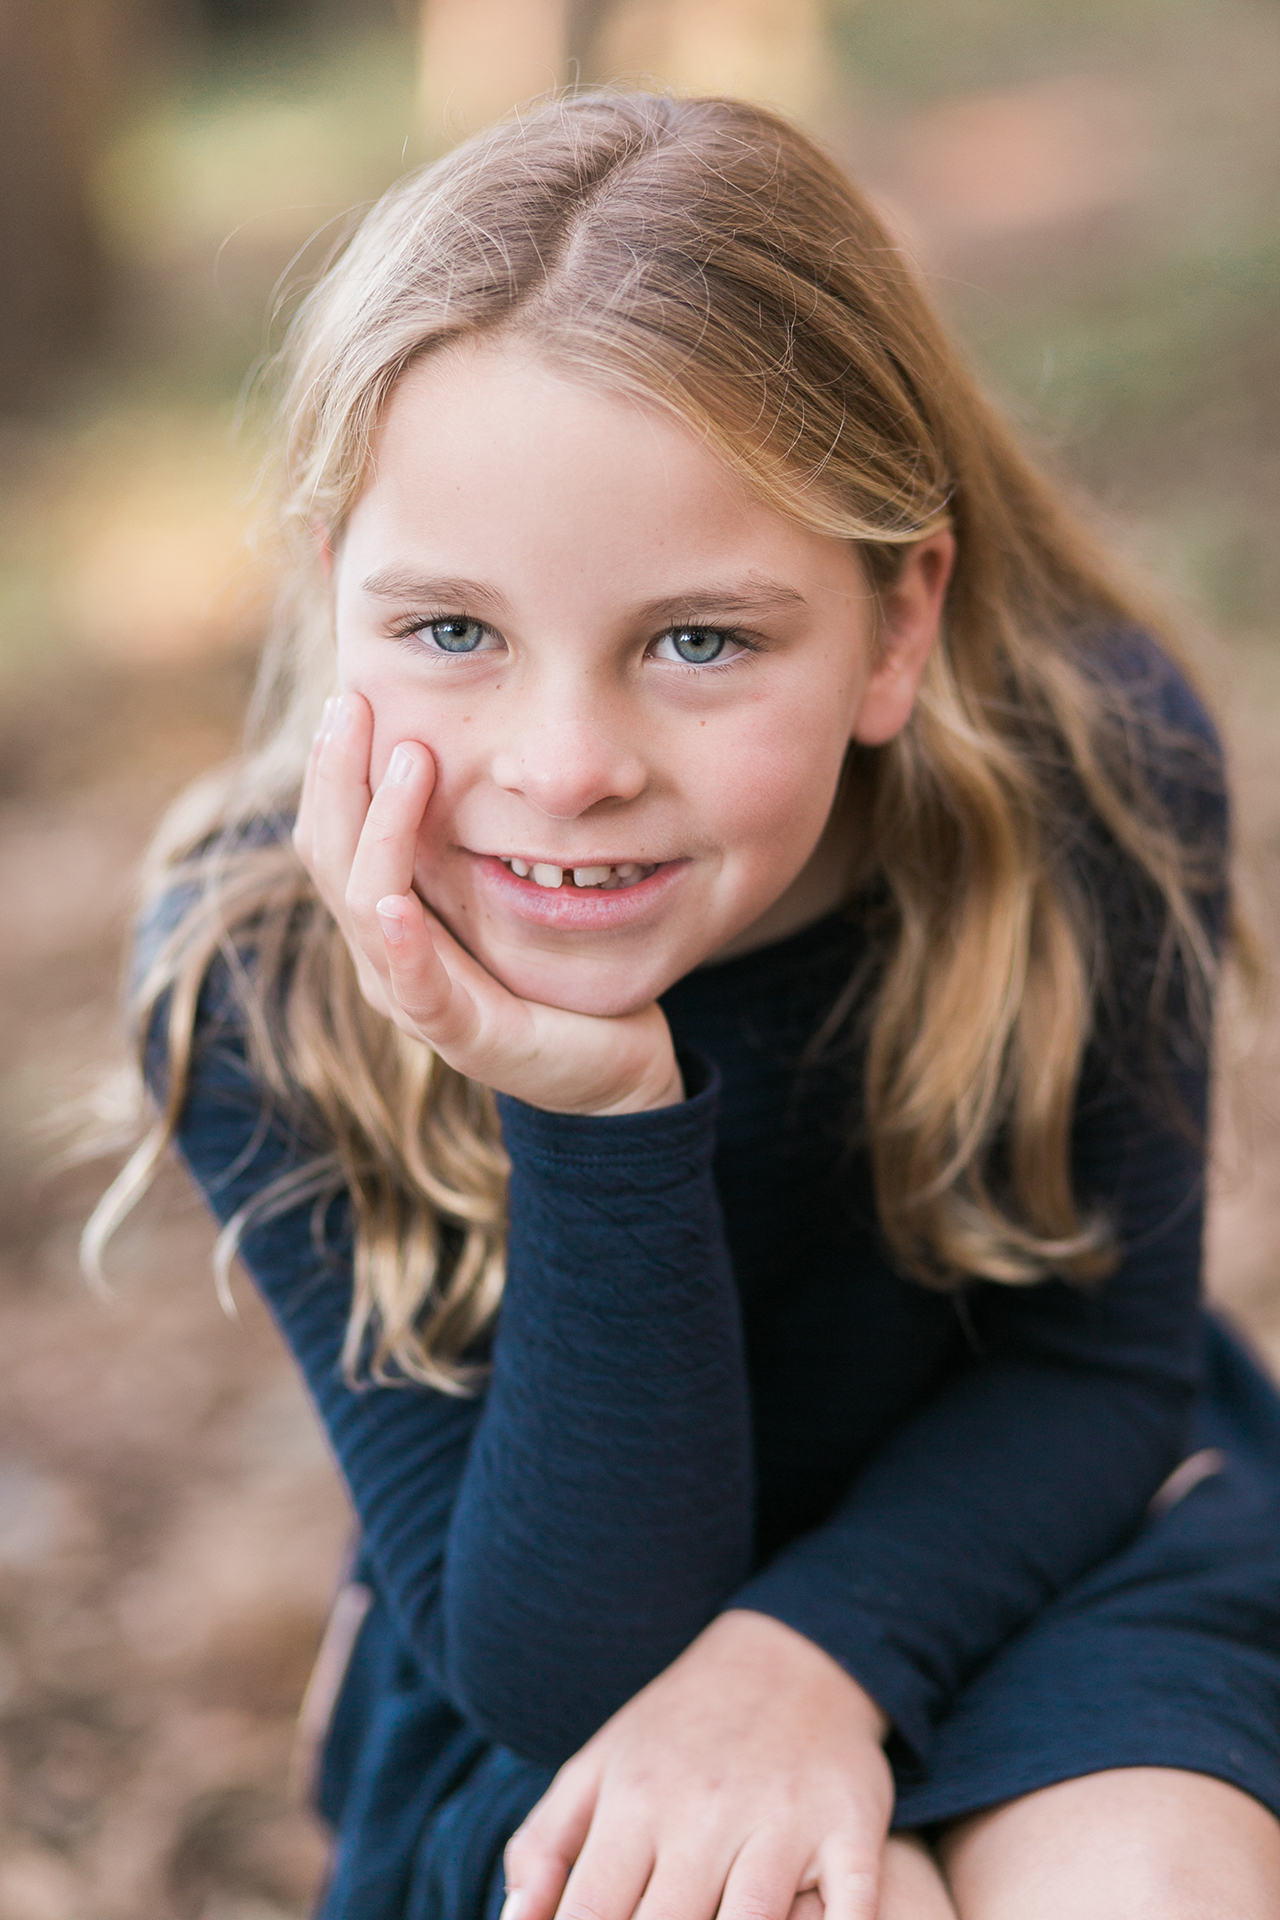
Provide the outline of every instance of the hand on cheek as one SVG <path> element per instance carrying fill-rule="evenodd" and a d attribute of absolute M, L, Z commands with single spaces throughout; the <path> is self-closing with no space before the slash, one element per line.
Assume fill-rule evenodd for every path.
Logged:
<path fill-rule="evenodd" d="M 611 1114 L 674 1104 L 684 1097 L 669 1031 L 657 1005 L 614 1020 L 582 1015 L 520 999 L 501 985 L 464 950 L 412 889 L 420 832 L 436 781 L 435 761 L 420 741 L 398 742 L 375 792 L 370 787 L 373 714 L 362 696 L 349 694 L 329 708 L 311 751 L 294 834 L 295 848 L 348 944 L 365 998 L 412 1037 L 434 1048 L 451 1066 L 480 1083 L 556 1112 Z"/>

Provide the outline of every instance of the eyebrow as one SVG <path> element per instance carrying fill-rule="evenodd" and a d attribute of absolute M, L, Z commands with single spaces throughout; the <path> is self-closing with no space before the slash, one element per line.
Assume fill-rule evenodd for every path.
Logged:
<path fill-rule="evenodd" d="M 390 567 L 373 572 L 361 582 L 361 590 L 375 597 L 395 600 L 428 601 L 439 604 L 456 605 L 482 601 L 505 610 L 507 606 L 504 596 L 494 588 L 457 576 L 419 576 L 405 569 Z"/>
<path fill-rule="evenodd" d="M 668 596 L 646 604 L 637 611 L 642 620 L 677 619 L 694 620 L 709 615 L 760 614 L 806 604 L 804 595 L 796 589 L 777 582 L 763 580 L 729 585 Z"/>
<path fill-rule="evenodd" d="M 807 604 L 804 595 L 795 588 L 768 579 L 734 583 L 664 596 L 636 609 L 634 617 L 647 622 L 663 620 L 693 620 L 714 615 L 762 614 Z M 420 576 L 404 568 L 389 567 L 370 574 L 361 584 L 362 591 L 379 598 L 459 605 L 483 602 L 507 611 L 506 598 L 493 587 L 457 576 Z"/>

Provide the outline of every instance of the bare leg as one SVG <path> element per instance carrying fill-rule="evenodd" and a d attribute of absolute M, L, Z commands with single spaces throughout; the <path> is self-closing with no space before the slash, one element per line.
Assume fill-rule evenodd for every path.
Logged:
<path fill-rule="evenodd" d="M 891 1835 L 886 1844 L 878 1920 L 956 1920 L 956 1911 L 932 1852 L 913 1834 Z"/>
<path fill-rule="evenodd" d="M 1138 1768 L 1101 1772 L 1052 1786 L 956 1824 L 938 1849 L 961 1920 L 1155 1920 L 1275 1920 L 1280 1913 L 1280 1822 L 1248 1794 L 1209 1776 L 1174 1769 Z"/>

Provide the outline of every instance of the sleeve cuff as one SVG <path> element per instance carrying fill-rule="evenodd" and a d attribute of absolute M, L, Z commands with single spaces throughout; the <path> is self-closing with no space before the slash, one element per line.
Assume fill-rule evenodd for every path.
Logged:
<path fill-rule="evenodd" d="M 497 1101 L 505 1145 L 515 1167 L 550 1177 L 587 1173 L 642 1184 L 667 1172 L 682 1179 L 709 1170 L 715 1147 L 715 1124 L 720 1082 L 717 1068 L 700 1054 L 681 1049 L 677 1056 L 687 1095 L 683 1101 L 667 1107 L 611 1116 L 568 1115 L 546 1111 L 499 1093 Z"/>

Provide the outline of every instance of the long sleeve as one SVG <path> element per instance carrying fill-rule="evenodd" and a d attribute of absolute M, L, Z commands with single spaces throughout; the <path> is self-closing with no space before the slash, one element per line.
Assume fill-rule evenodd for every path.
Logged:
<path fill-rule="evenodd" d="M 351 1296 L 350 1234 L 345 1201 L 332 1204 L 321 1243 L 313 1233 L 309 1204 L 249 1229 L 241 1254 L 301 1366 L 360 1518 L 363 1552 L 417 1662 L 472 1724 L 526 1758 L 559 1765 L 615 1709 L 681 1651 L 749 1568 L 752 1518 L 750 1435 L 740 1319 L 711 1172 L 716 1090 L 710 1085 L 677 1108 L 601 1122 L 552 1116 L 504 1101 L 504 1128 L 513 1163 L 509 1271 L 487 1394 L 464 1401 L 414 1385 L 352 1389 L 341 1378 L 339 1354 Z M 222 1221 L 306 1155 L 283 1123 L 265 1124 L 226 1007 L 204 1019 L 205 1038 L 179 1135 L 180 1152 Z"/>
<path fill-rule="evenodd" d="M 533 1757 L 562 1759 L 687 1645 L 750 1565 L 752 1530 L 751 1439 L 739 1309 L 711 1173 L 714 1097 L 706 1091 L 681 1106 L 602 1122 L 549 1115 L 506 1099 L 499 1103 L 512 1164 L 509 1275 L 495 1347 L 493 1380 L 450 1538 L 446 1590 L 450 1658 L 463 1699 L 478 1720 Z"/>

